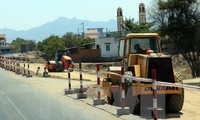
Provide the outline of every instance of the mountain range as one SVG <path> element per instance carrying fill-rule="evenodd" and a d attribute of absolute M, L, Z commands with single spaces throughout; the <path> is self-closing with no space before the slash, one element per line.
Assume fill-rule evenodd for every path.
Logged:
<path fill-rule="evenodd" d="M 75 18 L 70 19 L 65 17 L 60 17 L 55 20 L 34 28 L 32 28 L 28 30 L 22 30 L 18 31 L 11 29 L 3 28 L 5 29 L 0 29 L 0 34 L 6 34 L 7 42 L 9 43 L 11 42 L 18 37 L 25 39 L 39 41 L 41 41 L 53 34 L 61 36 L 68 32 L 78 33 L 78 29 L 80 33 L 83 32 L 82 23 L 84 23 L 84 30 L 88 29 L 89 28 L 104 28 L 104 32 L 109 31 L 116 31 L 117 29 L 117 24 L 116 20 L 102 21 L 96 21 L 82 20 Z"/>

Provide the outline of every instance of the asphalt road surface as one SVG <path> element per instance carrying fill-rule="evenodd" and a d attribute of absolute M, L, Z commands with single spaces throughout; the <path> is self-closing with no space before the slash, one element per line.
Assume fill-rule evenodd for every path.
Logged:
<path fill-rule="evenodd" d="M 15 78 L 12 73 L 4 70 L 0 68 L 0 120 L 97 120 L 102 118 L 98 117 L 94 114 L 87 112 L 82 112 L 76 107 L 74 107 L 74 104 L 67 104 L 63 105 L 59 100 L 59 99 L 54 96 L 50 94 L 46 91 L 29 86 L 28 84 Z"/>

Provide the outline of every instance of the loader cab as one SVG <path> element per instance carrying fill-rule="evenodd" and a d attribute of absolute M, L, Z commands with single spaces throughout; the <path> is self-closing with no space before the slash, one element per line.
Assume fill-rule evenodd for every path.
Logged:
<path fill-rule="evenodd" d="M 123 45 L 122 43 L 124 49 L 123 52 L 123 57 L 126 58 L 131 54 L 145 54 L 145 52 L 143 51 L 152 50 L 152 52 L 156 53 L 160 53 L 161 51 L 160 45 L 159 38 L 157 33 L 133 33 L 126 35 L 126 37 L 124 39 Z M 136 49 L 141 49 L 139 50 Z"/>
<path fill-rule="evenodd" d="M 175 82 L 174 80 L 174 76 L 171 58 L 170 56 L 164 55 L 161 52 L 160 44 L 158 34 L 156 33 L 133 33 L 127 35 L 124 40 L 124 59 L 125 63 L 124 63 L 126 71 L 131 71 L 133 75 L 137 77 L 150 78 L 152 77 L 151 74 L 152 69 L 156 69 L 158 74 L 157 77 L 158 81 L 169 82 Z"/>
<path fill-rule="evenodd" d="M 131 55 L 136 56 L 139 54 L 149 54 L 153 52 L 154 53 L 159 53 L 163 52 L 161 50 L 160 44 L 159 37 L 157 33 L 133 33 L 126 35 L 124 38 L 119 40 L 118 53 L 118 58 L 123 59 L 126 61 Z"/>
<path fill-rule="evenodd" d="M 161 52 L 159 37 L 157 33 L 130 33 L 132 34 L 127 34 L 124 38 L 119 41 L 119 47 L 118 52 L 119 58 L 123 58 L 124 64 L 125 69 L 128 71 L 135 71 L 134 74 L 135 76 L 140 77 L 147 77 L 146 72 L 148 60 L 148 57 L 150 57 L 150 54 L 160 54 Z"/>
<path fill-rule="evenodd" d="M 118 52 L 118 57 L 122 59 L 126 58 L 130 55 L 128 54 L 145 54 L 145 51 L 150 50 L 155 53 L 161 53 L 161 50 L 159 38 L 157 33 L 132 33 L 125 36 L 125 37 L 120 39 L 119 41 Z M 136 50 L 139 49 L 141 50 Z"/>
<path fill-rule="evenodd" d="M 129 50 L 130 54 L 137 54 L 141 53 L 142 54 L 147 54 L 145 53 L 149 50 L 153 50 L 151 51 L 157 53 L 161 51 L 159 50 L 158 47 L 156 40 L 157 42 L 157 38 L 153 37 L 150 38 L 135 38 L 129 39 L 128 43 L 129 41 L 130 43 L 129 42 L 130 46 L 130 47 L 129 49 L 131 50 Z"/>

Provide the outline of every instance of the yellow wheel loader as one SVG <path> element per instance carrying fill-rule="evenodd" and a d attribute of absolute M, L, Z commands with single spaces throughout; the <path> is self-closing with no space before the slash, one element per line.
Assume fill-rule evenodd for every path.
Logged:
<path fill-rule="evenodd" d="M 139 78 L 152 78 L 152 72 L 151 74 L 152 69 L 156 69 L 157 74 L 156 76 L 158 81 L 173 83 L 177 83 L 182 84 L 182 80 L 177 77 L 175 71 L 174 73 L 171 57 L 162 53 L 159 39 L 159 35 L 156 33 L 132 33 L 126 35 L 123 39 L 119 40 L 119 57 L 123 58 L 122 62 L 125 69 L 125 75 L 133 76 Z M 128 78 L 125 78 L 126 98 L 126 106 L 128 106 L 133 113 L 139 113 L 144 107 L 148 108 L 152 107 L 152 82 L 139 81 Z M 163 86 L 157 85 L 158 102 L 158 106 L 165 110 L 165 112 L 170 113 L 174 113 L 178 112 L 182 109 L 184 100 L 184 89 L 176 87 Z M 120 107 L 120 86 L 121 80 L 120 76 L 117 76 L 113 74 L 108 74 L 101 84 L 103 92 L 107 95 L 107 103 L 116 105 Z M 110 66 L 107 71 L 121 74 L 121 66 Z M 158 96 L 164 96 L 160 100 Z"/>

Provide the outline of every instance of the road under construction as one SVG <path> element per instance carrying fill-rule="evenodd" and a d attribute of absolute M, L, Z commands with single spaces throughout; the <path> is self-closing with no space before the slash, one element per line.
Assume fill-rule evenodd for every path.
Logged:
<path fill-rule="evenodd" d="M 60 74 L 60 73 L 49 73 L 50 77 L 53 77 L 53 79 L 48 77 L 49 78 L 44 78 L 41 74 L 41 78 L 36 75 L 36 70 L 37 72 L 38 65 L 42 68 L 44 67 L 46 66 L 42 64 L 33 65 L 35 64 L 33 63 L 29 65 L 30 74 L 32 74 L 32 79 L 31 77 L 27 77 L 26 79 L 23 79 L 23 81 L 28 83 L 32 86 L 38 87 L 49 91 L 54 94 L 54 95 L 59 94 L 58 96 L 62 96 L 64 93 L 64 89 L 68 89 L 69 88 L 68 81 L 68 71 L 64 71 L 61 76 L 66 79 L 58 79 L 58 80 L 55 78 L 57 74 L 57 78 Z M 183 108 L 180 112 L 181 113 L 173 114 L 163 114 L 162 112 L 162 118 L 187 119 L 190 118 L 198 119 L 198 113 L 195 111 L 198 111 L 199 107 L 197 104 L 199 99 L 198 96 L 199 92 L 198 87 L 186 86 L 188 85 L 183 84 L 185 88 L 190 88 L 185 90 L 185 102 Z M 87 70 L 83 69 L 82 72 L 83 84 L 83 88 L 87 88 L 86 92 L 88 97 L 85 99 L 77 99 L 77 94 L 79 91 L 72 94 L 65 96 L 78 100 L 83 101 L 89 105 L 94 107 L 94 99 L 98 98 L 99 93 L 98 92 L 98 81 L 96 71 L 97 70 Z M 80 71 L 79 69 L 75 69 L 71 74 L 71 88 L 74 90 L 79 90 L 80 86 Z M 107 104 L 103 104 L 105 105 L 95 105 L 97 108 L 102 109 L 107 112 L 112 114 L 113 115 L 118 116 L 116 110 L 116 106 L 111 106 Z M 134 115 L 130 113 L 128 118 L 124 117 L 127 115 L 120 115 L 123 119 L 136 118 L 136 119 L 141 118 L 150 118 L 148 117 L 152 115 L 144 116 L 146 115 L 142 114 L 143 116 Z M 7 70 L 11 70 L 12 67 L 12 71 L 17 70 L 18 66 L 12 66 L 15 64 L 11 64 L 7 66 Z M 104 74 L 105 77 L 107 73 L 105 71 L 101 71 L 101 68 L 100 70 L 100 78 L 101 82 Z M 24 70 L 24 61 L 20 61 L 21 65 L 20 70 L 22 73 Z M 18 75 L 14 73 L 11 74 L 17 78 L 24 78 L 22 75 Z M 29 70 L 28 69 L 28 65 L 27 62 L 25 66 L 26 70 L 25 71 Z M 103 99 L 104 95 L 101 90 L 101 99 Z M 107 110 L 107 106 L 111 107 L 111 111 Z M 183 82 L 190 83 L 187 81 L 193 81 L 191 80 L 184 80 Z M 91 75 L 89 76 L 92 80 L 92 81 L 87 79 L 88 77 L 87 75 Z M 1 65 L 5 70 L 5 66 L 2 66 L 2 63 Z M 194 82 L 198 82 L 197 78 Z M 177 88 L 175 87 L 170 87 L 170 90 L 172 88 Z M 162 87 L 158 87 L 158 89 L 160 88 L 165 89 Z M 152 88 L 147 89 L 152 91 Z M 40 87 L 39 84 L 43 84 Z M 41 69 L 40 72 L 44 71 Z M 192 98 L 194 99 L 189 99 Z"/>

